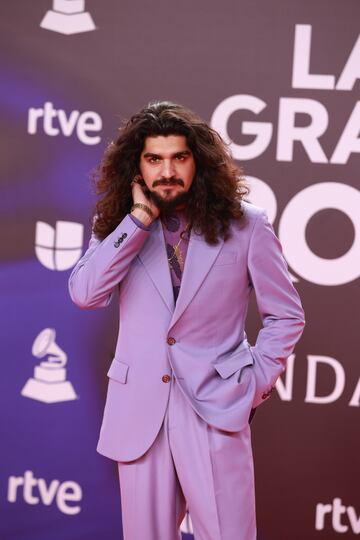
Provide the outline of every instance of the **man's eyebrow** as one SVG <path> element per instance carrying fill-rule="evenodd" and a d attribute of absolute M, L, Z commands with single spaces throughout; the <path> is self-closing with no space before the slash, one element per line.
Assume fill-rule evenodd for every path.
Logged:
<path fill-rule="evenodd" d="M 161 156 L 157 154 L 149 152 L 146 152 L 144 155 L 144 157 L 153 157 L 160 158 Z"/>
<path fill-rule="evenodd" d="M 177 152 L 173 155 L 175 156 L 190 155 L 191 153 L 191 151 L 189 150 L 185 150 Z"/>
<path fill-rule="evenodd" d="M 192 151 L 188 150 L 184 150 L 182 151 L 178 151 L 171 155 L 171 157 L 184 156 L 190 155 Z M 146 152 L 144 155 L 145 158 L 162 158 L 162 156 L 158 154 L 150 152 Z"/>

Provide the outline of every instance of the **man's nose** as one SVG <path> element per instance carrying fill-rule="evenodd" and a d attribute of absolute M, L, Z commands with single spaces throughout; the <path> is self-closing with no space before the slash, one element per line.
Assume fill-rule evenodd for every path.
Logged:
<path fill-rule="evenodd" d="M 175 169 L 174 164 L 172 160 L 164 160 L 163 163 L 162 172 L 162 176 L 165 178 L 169 179 L 175 176 Z"/>

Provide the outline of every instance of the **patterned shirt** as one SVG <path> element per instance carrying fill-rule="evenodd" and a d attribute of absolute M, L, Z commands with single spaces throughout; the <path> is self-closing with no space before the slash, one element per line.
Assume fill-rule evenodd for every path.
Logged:
<path fill-rule="evenodd" d="M 175 301 L 176 301 L 179 293 L 189 241 L 189 235 L 186 231 L 187 223 L 183 211 L 175 211 L 171 214 L 163 217 L 161 219 L 170 271 Z"/>
<path fill-rule="evenodd" d="M 189 236 L 186 232 L 180 237 L 181 233 L 186 229 L 186 219 L 182 210 L 177 210 L 170 214 L 161 218 L 161 222 L 163 230 L 166 249 L 174 295 L 175 303 L 179 293 L 185 261 L 189 240 Z M 147 227 L 134 216 L 130 214 L 130 216 L 136 225 L 145 230 L 151 230 Z"/>

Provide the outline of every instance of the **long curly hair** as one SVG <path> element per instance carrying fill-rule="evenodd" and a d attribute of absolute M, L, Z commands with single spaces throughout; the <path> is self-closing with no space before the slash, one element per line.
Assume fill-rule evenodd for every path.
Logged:
<path fill-rule="evenodd" d="M 196 168 L 196 173 L 189 190 L 189 197 L 184 211 L 194 232 L 204 235 L 205 240 L 210 244 L 217 244 L 220 235 L 224 240 L 229 239 L 231 220 L 240 222 L 243 216 L 241 201 L 249 192 L 242 174 L 242 169 L 236 166 L 230 155 L 228 148 L 218 133 L 211 128 L 194 113 L 181 105 L 166 101 L 151 103 L 133 116 L 120 128 L 118 138 L 110 143 L 94 176 L 97 195 L 100 196 L 95 209 L 94 233 L 101 240 L 111 233 L 130 211 L 133 204 L 131 182 L 135 175 L 139 174 L 139 162 L 145 139 L 150 136 L 184 135 L 194 157 Z"/>

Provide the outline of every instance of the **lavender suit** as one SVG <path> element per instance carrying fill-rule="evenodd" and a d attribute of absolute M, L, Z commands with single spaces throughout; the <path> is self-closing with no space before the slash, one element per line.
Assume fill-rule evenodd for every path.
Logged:
<path fill-rule="evenodd" d="M 280 245 L 263 210 L 249 203 L 242 202 L 245 214 L 243 223 L 231 225 L 231 238 L 214 246 L 208 245 L 202 236 L 191 233 L 179 295 L 175 305 L 161 223 L 157 219 L 148 231 L 140 229 L 128 215 L 102 243 L 92 236 L 88 250 L 73 270 L 69 282 L 70 294 L 76 304 L 84 308 L 105 307 L 110 301 L 114 290 L 118 287 L 120 326 L 115 356 L 108 372 L 109 386 L 98 447 L 100 453 L 119 462 L 131 462 L 144 457 L 151 446 L 157 446 L 159 437 L 165 437 L 161 429 L 169 419 L 170 398 L 176 380 L 175 398 L 194 416 L 193 421 L 208 427 L 215 439 L 221 432 L 233 436 L 234 440 L 243 434 L 246 439 L 246 459 L 252 459 L 248 422 L 251 409 L 267 400 L 303 330 L 304 316 L 299 297 L 290 279 Z M 263 326 L 253 347 L 248 343 L 244 329 L 250 293 L 254 288 Z M 215 534 L 214 538 L 253 540 L 254 530 L 241 536 Z M 205 531 L 203 538 L 211 538 Z"/>

